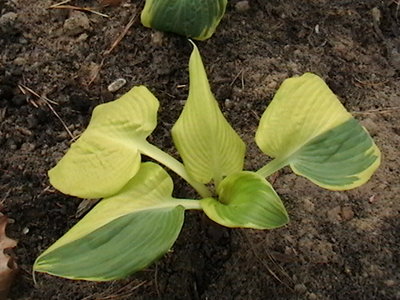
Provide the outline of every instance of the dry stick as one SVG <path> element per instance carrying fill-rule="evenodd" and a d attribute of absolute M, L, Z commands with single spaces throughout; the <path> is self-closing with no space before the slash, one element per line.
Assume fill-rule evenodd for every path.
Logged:
<path fill-rule="evenodd" d="M 89 87 L 96 79 L 99 74 L 100 71 L 104 63 L 105 59 L 105 57 L 103 57 L 101 62 L 100 64 L 96 69 L 93 75 L 92 76 L 92 77 L 86 85 L 87 86 Z"/>
<path fill-rule="evenodd" d="M 367 114 L 379 114 L 392 113 L 400 110 L 400 106 L 396 106 L 398 107 L 390 107 L 382 109 L 378 109 L 363 111 L 352 111 L 352 114 L 356 114 L 360 115 Z"/>
<path fill-rule="evenodd" d="M 282 281 L 275 272 L 271 270 L 271 269 L 268 265 L 258 254 L 253 244 L 248 237 L 246 233 L 242 234 L 240 234 L 246 238 L 254 255 L 264 266 L 274 278 L 285 286 L 289 289 L 293 291 L 293 288 L 289 286 L 286 282 Z M 291 279 L 285 272 L 284 275 Z M 268 255 L 270 259 L 271 259 L 270 255 Z M 277 263 L 273 261 L 275 264 Z"/>
<path fill-rule="evenodd" d="M 80 218 L 85 214 L 96 204 L 101 200 L 99 199 L 83 199 L 79 204 L 77 210 L 75 214 L 75 218 Z"/>
<path fill-rule="evenodd" d="M 130 285 L 130 283 L 123 287 L 117 291 L 116 291 L 114 295 L 110 295 L 105 297 L 97 298 L 95 299 L 98 300 L 117 299 L 121 299 L 132 295 L 134 292 L 136 290 L 147 283 L 146 281 L 143 281 L 141 282 L 129 289 L 125 292 L 124 289 Z"/>
<path fill-rule="evenodd" d="M 160 290 L 159 292 L 158 279 L 158 266 L 156 263 L 155 268 L 154 280 L 154 284 L 158 297 L 159 300 L 161 297 Z"/>
<path fill-rule="evenodd" d="M 120 42 L 125 36 L 131 27 L 134 23 L 138 15 L 137 11 L 131 18 L 128 23 L 125 27 L 123 31 L 121 33 L 113 43 L 109 49 L 105 51 L 104 55 L 107 55 L 111 53 Z M 143 2 L 142 0 L 141 2 Z"/>
<path fill-rule="evenodd" d="M 236 81 L 239 77 L 241 75 L 244 73 L 244 68 L 242 68 L 233 79 L 230 84 L 231 88 L 233 86 Z"/>
<path fill-rule="evenodd" d="M 29 101 L 27 98 L 27 102 L 28 102 L 36 108 L 39 108 L 39 105 L 34 102 L 34 101 L 29 99 Z M 18 87 L 23 94 L 26 95 L 27 95 L 26 90 L 20 85 L 18 85 Z"/>
<path fill-rule="evenodd" d="M 66 4 L 72 1 L 73 0 L 67 0 L 51 5 L 50 8 Z"/>
<path fill-rule="evenodd" d="M 105 14 L 98 12 L 88 7 L 81 7 L 70 5 L 63 5 L 70 2 L 72 0 L 66 0 L 61 2 L 50 6 L 49 9 L 69 9 L 81 11 L 88 12 L 104 17 L 109 18 L 109 16 Z"/>
<path fill-rule="evenodd" d="M 28 91 L 28 92 L 42 100 L 59 120 L 68 134 L 71 138 L 73 140 L 75 140 L 75 138 L 71 131 L 68 128 L 66 124 L 59 115 L 54 109 L 51 104 L 52 103 L 56 105 L 57 103 L 47 98 L 48 97 L 41 96 L 37 93 L 28 87 L 24 85 L 20 84 L 19 87 L 22 92 L 26 95 L 27 94 L 26 91 Z M 38 108 L 37 104 L 36 107 Z"/>
<path fill-rule="evenodd" d="M 0 202 L 0 207 L 2 210 L 3 206 L 3 205 L 7 199 L 10 194 L 12 189 L 8 189 L 8 190 L 5 194 L 1 201 Z"/>
<path fill-rule="evenodd" d="M 104 64 L 105 59 L 117 46 L 125 36 L 136 20 L 138 16 L 138 12 L 136 10 L 136 13 L 132 16 L 127 24 L 124 29 L 114 41 L 109 48 L 110 49 L 105 50 L 103 54 L 104 56 L 98 68 L 87 85 L 88 86 L 90 86 L 95 80 L 100 72 L 101 69 Z M 141 5 L 143 1 L 143 0 L 138 4 Z"/>
<path fill-rule="evenodd" d="M 267 253 L 267 254 L 271 261 L 280 269 L 281 273 L 293 283 L 294 283 L 294 282 L 287 272 L 286 271 L 280 264 L 276 262 L 275 258 L 268 252 L 267 251 L 267 249 L 263 248 Z"/>
<path fill-rule="evenodd" d="M 86 7 L 80 7 L 68 5 L 59 5 L 57 6 L 50 6 L 49 9 L 70 9 L 80 11 L 88 12 L 104 17 L 109 18 L 109 16 L 105 14 L 98 12 L 90 8 Z"/>
<path fill-rule="evenodd" d="M 123 297 L 131 296 L 135 290 L 144 285 L 148 282 L 145 281 L 143 281 L 138 284 L 134 286 L 126 292 L 123 290 L 131 284 L 129 283 L 118 290 L 116 291 L 114 295 L 104 296 L 106 297 L 99 295 L 94 295 L 96 296 L 91 295 L 82 299 L 83 300 L 87 300 L 91 299 L 98 300 L 117 299 L 117 298 L 120 299 Z"/>
<path fill-rule="evenodd" d="M 244 72 L 244 70 L 241 75 L 241 80 L 242 90 L 246 89 L 245 88 L 245 87 Z"/>

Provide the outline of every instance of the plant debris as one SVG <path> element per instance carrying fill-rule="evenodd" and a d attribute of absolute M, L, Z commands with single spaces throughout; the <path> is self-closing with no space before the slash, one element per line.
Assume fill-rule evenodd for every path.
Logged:
<path fill-rule="evenodd" d="M 6 299 L 9 290 L 17 272 L 17 265 L 13 258 L 4 251 L 7 249 L 12 248 L 16 246 L 17 242 L 11 238 L 7 237 L 5 230 L 8 223 L 8 218 L 2 214 L 0 216 L 0 300 Z"/>

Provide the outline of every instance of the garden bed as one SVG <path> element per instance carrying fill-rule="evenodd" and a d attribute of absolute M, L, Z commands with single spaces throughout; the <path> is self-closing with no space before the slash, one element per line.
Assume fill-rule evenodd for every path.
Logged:
<path fill-rule="evenodd" d="M 254 144 L 254 134 L 261 115 L 282 81 L 288 77 L 308 72 L 320 74 L 342 102 L 370 132 L 383 154 L 382 165 L 367 184 L 351 191 L 335 192 L 324 190 L 285 169 L 272 179 L 287 208 L 292 222 L 283 228 L 267 231 L 222 228 L 196 212 L 187 213 L 184 228 L 171 251 L 150 267 L 124 280 L 105 283 L 73 281 L 37 274 L 35 286 L 32 276 L 32 266 L 36 257 L 78 221 L 80 199 L 65 196 L 50 187 L 46 173 L 63 155 L 71 143 L 71 134 L 76 137 L 84 130 L 95 105 L 113 100 L 135 85 L 146 85 L 161 102 L 160 123 L 150 141 L 176 156 L 169 130 L 178 117 L 188 93 L 187 65 L 192 46 L 186 39 L 172 34 L 160 34 L 142 26 L 138 18 L 144 2 L 132 0 L 115 7 L 99 7 L 97 1 L 73 1 L 74 5 L 91 7 L 111 17 L 62 9 L 47 9 L 56 1 L 0 0 L 0 93 L 0 190 L 1 212 L 13 220 L 7 229 L 9 237 L 19 240 L 14 252 L 20 271 L 10 293 L 10 299 L 336 299 L 400 299 L 400 223 L 399 219 L 400 203 L 400 9 L 398 1 L 250 0 L 248 8 L 230 0 L 226 14 L 213 37 L 205 42 L 197 42 L 205 64 L 213 91 L 225 116 L 248 145 L 246 170 L 256 170 L 268 160 Z M 176 178 L 175 196 L 195 195 L 184 182 Z M 105 53 L 134 16 L 133 26 L 110 54 Z M 109 92 L 107 86 L 118 78 L 126 78 L 127 84 L 115 93 Z"/>

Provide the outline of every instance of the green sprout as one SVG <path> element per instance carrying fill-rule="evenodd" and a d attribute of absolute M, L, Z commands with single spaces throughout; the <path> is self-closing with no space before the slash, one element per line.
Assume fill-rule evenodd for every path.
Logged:
<path fill-rule="evenodd" d="M 223 16 L 227 5 L 227 0 L 146 0 L 145 6 L 141 14 L 141 21 L 144 26 L 163 31 L 176 33 L 184 36 L 199 40 L 204 40 L 211 37 Z"/>
<path fill-rule="evenodd" d="M 288 224 L 289 218 L 283 203 L 266 178 L 283 167 L 290 166 L 295 173 L 304 177 L 324 188 L 332 190 L 346 190 L 360 186 L 368 180 L 380 164 L 380 152 L 369 134 L 346 110 L 322 79 L 311 73 L 285 80 L 262 116 L 255 138 L 259 148 L 273 159 L 256 172 L 243 170 L 245 145 L 224 117 L 211 91 L 198 49 L 194 46 L 189 65 L 190 87 L 188 99 L 179 118 L 172 129 L 172 137 L 183 162 L 179 161 L 147 141 L 157 124 L 158 101 L 145 86 L 135 87 L 116 101 L 100 105 L 94 111 L 89 126 L 61 160 L 49 173 L 51 185 L 63 193 L 83 198 L 103 198 L 85 217 L 38 257 L 33 270 L 67 278 L 100 281 L 107 281 L 125 277 L 146 267 L 166 253 L 174 244 L 183 225 L 185 210 L 202 210 L 210 219 L 224 226 L 235 228 L 273 229 Z M 169 174 L 159 164 L 151 162 L 141 163 L 141 155 L 150 157 L 182 177 L 199 193 L 201 199 L 177 199 L 172 196 L 173 182 Z"/>

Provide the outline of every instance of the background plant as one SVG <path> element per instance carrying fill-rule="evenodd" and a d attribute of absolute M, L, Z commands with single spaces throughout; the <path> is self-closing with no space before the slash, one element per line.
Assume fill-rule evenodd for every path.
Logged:
<path fill-rule="evenodd" d="M 243 171 L 245 145 L 223 116 L 211 92 L 199 52 L 195 46 L 189 63 L 190 87 L 188 99 L 180 116 L 172 130 L 174 142 L 182 158 L 182 163 L 148 142 L 146 138 L 152 133 L 157 123 L 158 100 L 144 86 L 136 87 L 116 101 L 100 105 L 94 111 L 88 128 L 49 174 L 52 185 L 64 193 L 84 198 L 104 198 L 76 225 L 42 254 L 35 262 L 34 270 L 74 279 L 97 280 L 109 280 L 121 278 L 145 267 L 168 251 L 176 240 L 183 224 L 185 209 L 203 210 L 209 218 L 224 226 L 269 229 L 285 225 L 289 220 L 282 201 L 265 178 L 285 166 L 290 166 L 294 172 L 309 179 L 321 187 L 336 190 L 355 188 L 368 180 L 380 163 L 380 152 L 367 132 L 346 110 L 322 79 L 311 73 L 285 80 L 263 115 L 256 133 L 256 141 L 261 150 L 274 159 L 256 172 Z M 167 172 L 158 164 L 150 162 L 141 163 L 141 155 L 149 156 L 181 176 L 200 194 L 201 200 L 172 198 L 173 182 Z M 207 188 L 212 182 L 214 189 Z"/>
<path fill-rule="evenodd" d="M 204 40 L 210 38 L 215 31 L 225 12 L 227 4 L 227 0 L 146 0 L 145 6 L 141 15 L 141 21 L 144 26 L 153 28 L 162 31 L 171 32 L 195 39 L 200 40 Z"/>

